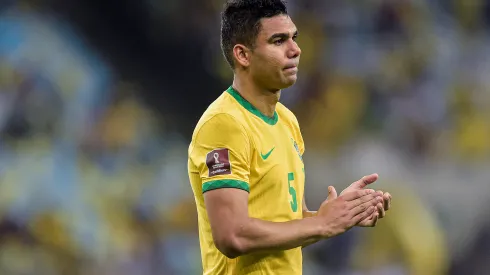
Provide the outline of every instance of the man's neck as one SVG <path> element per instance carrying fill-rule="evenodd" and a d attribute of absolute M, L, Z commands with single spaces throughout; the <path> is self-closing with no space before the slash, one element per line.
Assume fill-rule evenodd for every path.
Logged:
<path fill-rule="evenodd" d="M 268 117 L 273 117 L 275 110 L 276 105 L 279 101 L 281 90 L 274 91 L 270 91 L 259 87 L 250 82 L 241 80 L 235 77 L 232 85 L 234 89 L 238 91 L 242 97 L 246 100 L 262 113 Z"/>

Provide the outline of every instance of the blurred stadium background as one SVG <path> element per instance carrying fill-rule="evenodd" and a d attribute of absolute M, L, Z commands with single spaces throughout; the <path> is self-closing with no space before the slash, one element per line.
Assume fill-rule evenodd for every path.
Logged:
<path fill-rule="evenodd" d="M 208 104 L 230 85 L 232 76 L 221 54 L 219 44 L 219 14 L 223 0 L 145 0 L 141 1 L 73 0 L 1 0 L 0 5 L 0 275 L 59 274 L 139 274 L 192 275 L 201 272 L 194 201 L 186 172 L 187 147 L 195 124 Z M 300 31 L 299 43 L 303 50 L 298 84 L 284 92 L 281 101 L 297 113 L 306 143 L 307 199 L 310 208 L 316 209 L 327 194 L 327 184 L 334 184 L 339 190 L 366 173 L 377 172 L 382 176 L 376 186 L 394 194 L 393 211 L 374 229 L 356 229 L 340 237 L 308 247 L 304 254 L 304 274 L 416 274 L 490 274 L 490 32 L 490 0 L 382 0 L 360 1 L 288 0 L 290 12 Z"/>

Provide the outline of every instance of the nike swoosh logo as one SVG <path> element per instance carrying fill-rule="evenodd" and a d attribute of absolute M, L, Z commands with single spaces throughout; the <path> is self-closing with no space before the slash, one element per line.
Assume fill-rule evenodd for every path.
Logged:
<path fill-rule="evenodd" d="M 275 147 L 273 148 L 268 152 L 266 154 L 262 154 L 261 152 L 261 155 L 262 159 L 265 160 L 270 156 L 272 152 L 275 148 Z"/>

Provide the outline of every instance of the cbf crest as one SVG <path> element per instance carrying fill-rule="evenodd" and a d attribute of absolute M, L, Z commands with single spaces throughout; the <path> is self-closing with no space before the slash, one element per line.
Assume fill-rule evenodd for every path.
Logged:
<path fill-rule="evenodd" d="M 293 145 L 298 155 L 302 162 L 303 162 L 302 156 L 300 152 L 299 147 L 296 141 L 292 138 L 291 139 L 293 143 Z"/>

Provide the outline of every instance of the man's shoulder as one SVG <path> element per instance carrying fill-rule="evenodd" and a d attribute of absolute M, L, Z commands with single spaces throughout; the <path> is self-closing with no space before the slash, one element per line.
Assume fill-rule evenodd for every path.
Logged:
<path fill-rule="evenodd" d="M 298 121 L 294 113 L 288 108 L 284 105 L 281 103 L 279 101 L 276 107 L 276 111 L 281 118 L 281 119 L 286 121 L 288 124 L 292 124 L 296 126 L 298 126 Z"/>
<path fill-rule="evenodd" d="M 204 112 L 200 118 L 195 128 L 193 136 L 201 129 L 205 126 L 218 127 L 223 129 L 233 127 L 242 127 L 243 114 L 238 107 L 231 97 L 228 93 L 224 92 L 213 102 L 209 106 Z"/>

